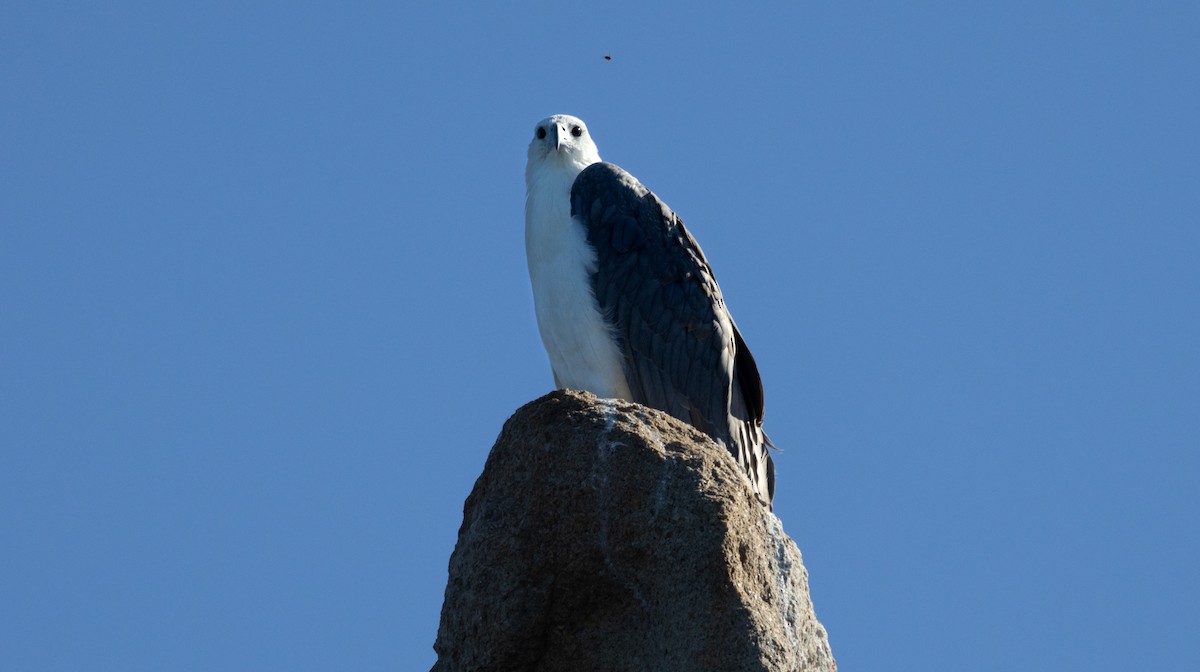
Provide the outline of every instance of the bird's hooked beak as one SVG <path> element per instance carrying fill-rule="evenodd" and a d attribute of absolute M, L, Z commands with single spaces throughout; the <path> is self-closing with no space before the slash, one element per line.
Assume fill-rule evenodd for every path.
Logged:
<path fill-rule="evenodd" d="M 567 129 L 560 123 L 555 123 L 553 131 L 554 135 L 554 145 L 555 151 L 559 151 L 567 136 Z"/>

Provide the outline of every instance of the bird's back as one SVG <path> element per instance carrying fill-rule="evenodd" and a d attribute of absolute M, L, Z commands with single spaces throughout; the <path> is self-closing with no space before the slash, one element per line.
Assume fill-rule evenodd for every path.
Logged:
<path fill-rule="evenodd" d="M 701 249 L 673 211 L 627 172 L 612 164 L 596 163 L 583 170 L 571 188 L 571 214 L 585 229 L 587 245 L 597 259 L 589 281 L 599 309 L 616 336 L 632 400 L 662 410 L 700 429 L 725 445 L 742 466 L 760 498 L 769 505 L 774 495 L 774 468 L 762 428 L 763 408 L 762 386 L 755 361 L 726 308 L 719 286 Z"/>

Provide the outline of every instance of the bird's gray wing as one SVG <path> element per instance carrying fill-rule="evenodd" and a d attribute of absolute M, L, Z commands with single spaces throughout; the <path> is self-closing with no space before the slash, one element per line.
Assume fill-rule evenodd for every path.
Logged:
<path fill-rule="evenodd" d="M 587 167 L 574 182 L 571 192 L 571 214 L 586 226 L 588 241 L 597 253 L 597 264 L 591 280 L 597 302 L 620 342 L 628 384 L 636 402 L 666 411 L 724 443 L 746 471 L 769 505 L 775 477 L 762 430 L 763 394 L 756 364 L 726 309 L 721 292 L 703 252 L 675 213 L 635 178 L 614 164 L 598 163 Z"/>

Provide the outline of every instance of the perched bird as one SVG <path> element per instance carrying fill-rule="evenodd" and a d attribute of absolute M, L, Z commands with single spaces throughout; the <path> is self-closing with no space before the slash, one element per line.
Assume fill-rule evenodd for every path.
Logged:
<path fill-rule="evenodd" d="M 539 331 L 548 354 L 556 386 L 589 391 L 603 398 L 618 398 L 660 409 L 704 432 L 725 446 L 741 465 L 759 498 L 769 507 L 774 493 L 774 465 L 767 448 L 772 446 L 763 431 L 763 391 L 756 363 L 731 317 L 711 269 L 700 248 L 673 211 L 629 173 L 602 160 L 584 122 L 573 116 L 555 115 L 538 122 L 528 148 L 525 245 Z"/>

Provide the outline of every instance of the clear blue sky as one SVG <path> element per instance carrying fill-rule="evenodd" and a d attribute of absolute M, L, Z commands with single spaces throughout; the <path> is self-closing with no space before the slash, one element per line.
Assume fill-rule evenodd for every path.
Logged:
<path fill-rule="evenodd" d="M 1200 655 L 1200 529 L 1200 11 L 1195 3 L 788 3 L 769 8 L 696 9 L 693 3 L 465 4 L 6 2 L 0 14 L 0 670 L 426 670 L 463 503 L 505 418 L 552 386 L 534 320 L 523 251 L 523 163 L 534 122 L 559 111 L 586 119 L 604 157 L 629 169 L 678 211 L 702 244 L 764 375 L 768 430 L 779 445 L 777 513 L 806 556 L 816 605 L 843 670 L 1193 670 Z"/>

